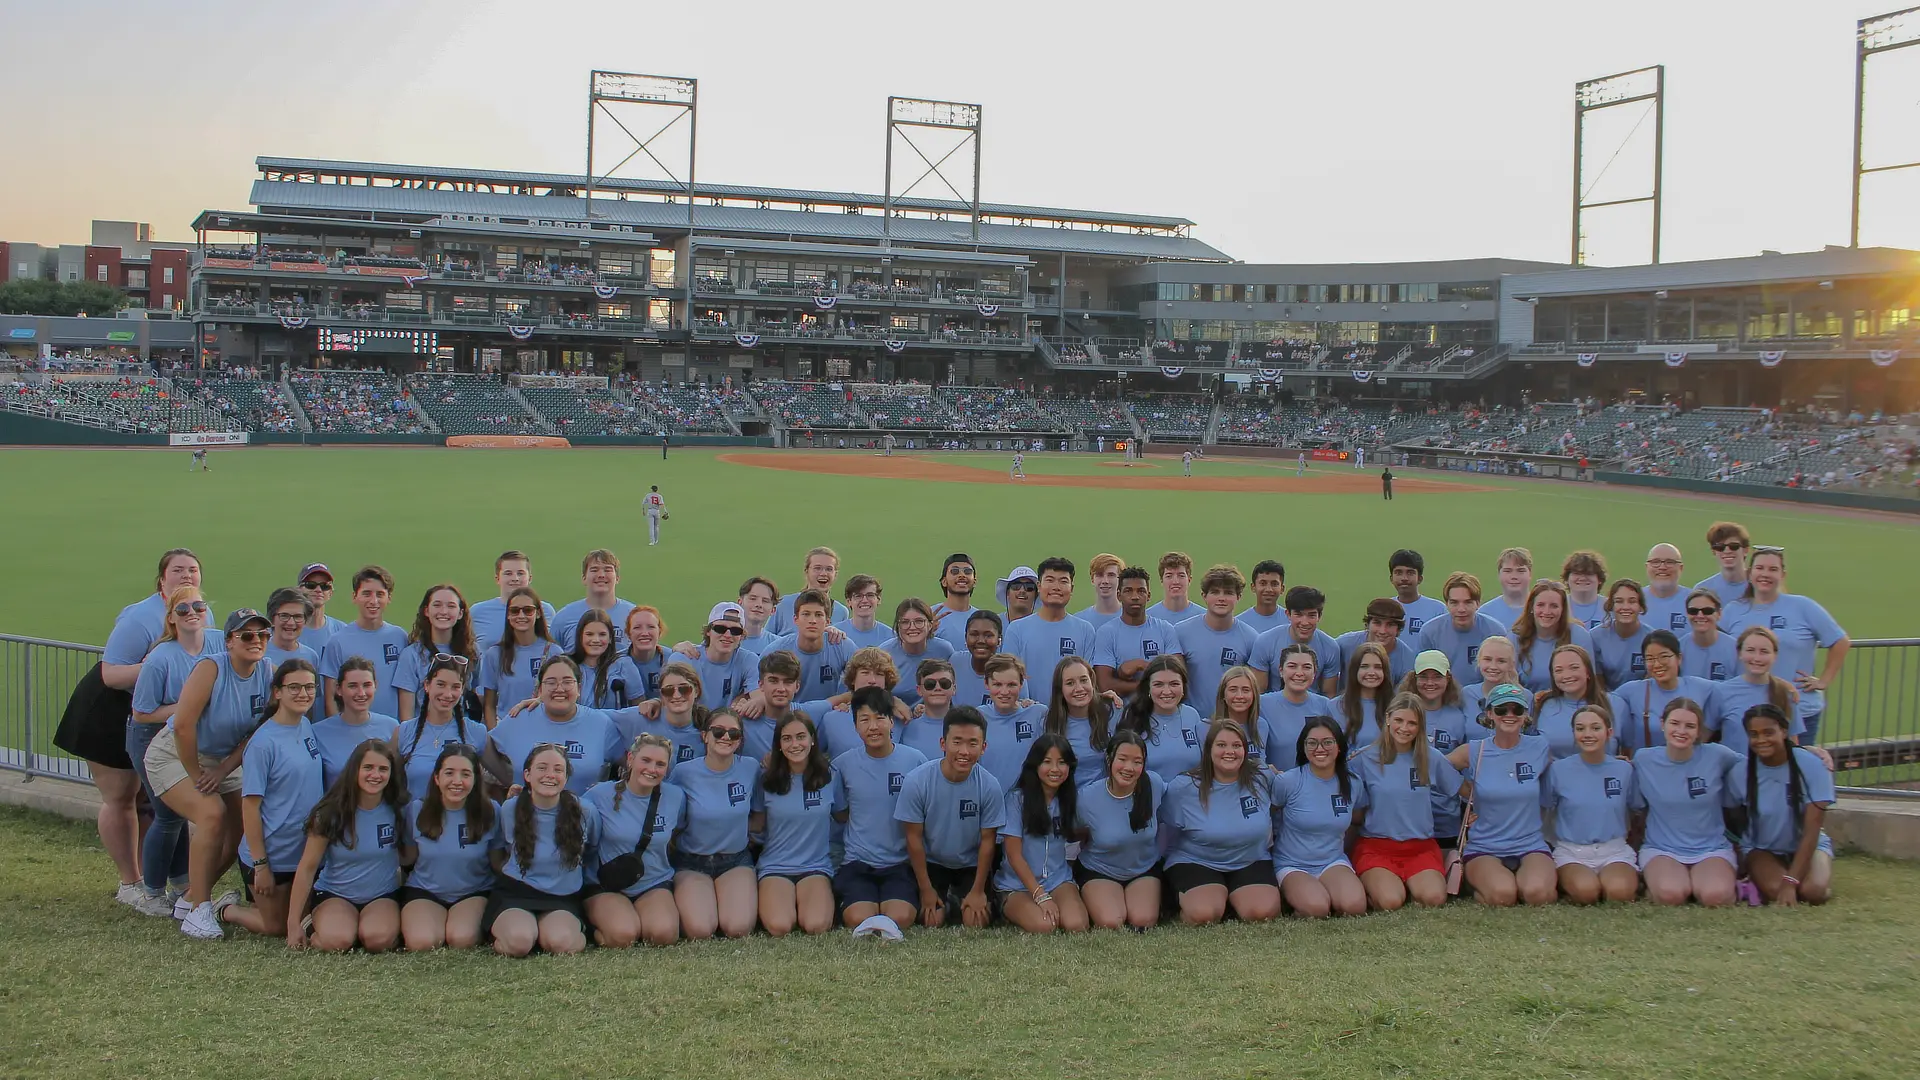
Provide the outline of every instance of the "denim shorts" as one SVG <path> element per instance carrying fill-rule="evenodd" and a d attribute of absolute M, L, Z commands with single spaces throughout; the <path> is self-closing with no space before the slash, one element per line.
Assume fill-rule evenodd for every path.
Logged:
<path fill-rule="evenodd" d="M 670 865 L 677 873 L 698 873 L 715 879 L 736 868 L 754 866 L 751 852 L 744 849 L 738 852 L 708 855 L 686 853 L 676 849 L 670 852 Z"/>

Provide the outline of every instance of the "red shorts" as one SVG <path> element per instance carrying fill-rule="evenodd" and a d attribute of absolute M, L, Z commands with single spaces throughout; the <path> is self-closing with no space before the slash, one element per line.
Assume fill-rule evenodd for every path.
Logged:
<path fill-rule="evenodd" d="M 1444 874 L 1443 856 L 1437 842 L 1432 838 L 1402 841 L 1374 838 L 1360 838 L 1352 853 L 1352 862 L 1356 873 L 1362 874 L 1372 869 L 1383 869 L 1391 872 L 1404 881 L 1425 870 Z"/>

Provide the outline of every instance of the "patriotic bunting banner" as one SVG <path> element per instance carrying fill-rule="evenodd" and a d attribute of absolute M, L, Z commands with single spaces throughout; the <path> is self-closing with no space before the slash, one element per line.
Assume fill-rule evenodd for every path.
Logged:
<path fill-rule="evenodd" d="M 816 308 L 823 311 L 833 309 L 837 303 L 837 296 L 814 296 L 813 301 Z"/>
<path fill-rule="evenodd" d="M 529 339 L 532 335 L 534 331 L 534 327 L 530 325 L 520 325 L 508 324 L 507 328 L 510 334 L 514 339 L 523 341 Z"/>
<path fill-rule="evenodd" d="M 1760 351 L 1758 355 L 1759 362 L 1764 367 L 1771 368 L 1776 367 L 1784 360 L 1785 351 Z"/>
<path fill-rule="evenodd" d="M 1280 381 L 1283 376 L 1282 369 L 1274 368 L 1263 368 L 1259 370 L 1259 377 L 1262 381 L 1271 383 Z"/>
<path fill-rule="evenodd" d="M 598 298 L 605 300 L 610 300 L 619 294 L 619 288 L 616 286 L 602 284 L 594 286 L 594 291 Z"/>
<path fill-rule="evenodd" d="M 302 316 L 283 316 L 279 317 L 284 329 L 294 331 L 305 329 L 309 323 L 309 318 Z"/>
<path fill-rule="evenodd" d="M 1684 351 L 1680 352 L 1668 352 L 1664 354 L 1664 362 L 1667 367 L 1672 368 L 1679 368 L 1683 366 L 1687 359 L 1688 354 Z"/>
<path fill-rule="evenodd" d="M 907 343 L 903 340 L 885 340 L 884 343 L 886 349 L 891 353 L 901 353 L 905 348 Z"/>
<path fill-rule="evenodd" d="M 418 281 L 423 279 L 425 275 L 403 274 L 402 279 L 408 288 L 413 288 Z"/>
<path fill-rule="evenodd" d="M 1899 359 L 1900 354 L 1899 350 L 1870 350 L 1870 358 L 1875 365 L 1881 367 L 1889 367 Z"/>
<path fill-rule="evenodd" d="M 737 344 L 745 348 L 755 348 L 760 342 L 760 335 L 749 333 L 736 334 L 734 338 Z"/>
<path fill-rule="evenodd" d="M 1000 309 L 1000 305 L 987 303 L 983 303 L 976 305 L 977 312 L 984 317 L 993 317 L 997 315 Z"/>
<path fill-rule="evenodd" d="M 1372 370 L 1364 369 L 1354 369 L 1352 372 L 1353 379 L 1357 382 L 1363 384 L 1368 383 L 1372 380 L 1374 373 Z"/>
<path fill-rule="evenodd" d="M 1184 366 L 1162 366 L 1160 370 L 1165 377 L 1170 378 L 1176 378 L 1183 374 L 1184 370 Z"/>
<path fill-rule="evenodd" d="M 1576 355 L 1576 361 L 1577 365 L 1583 368 L 1588 368 L 1594 366 L 1598 359 L 1599 354 L 1595 353 L 1580 353 Z"/>

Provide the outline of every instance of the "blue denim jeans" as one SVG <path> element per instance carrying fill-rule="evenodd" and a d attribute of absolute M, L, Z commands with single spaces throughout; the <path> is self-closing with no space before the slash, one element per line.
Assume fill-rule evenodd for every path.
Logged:
<path fill-rule="evenodd" d="M 145 758 L 149 745 L 165 725 L 139 723 L 129 720 L 126 741 L 128 755 L 152 806 L 154 818 L 141 843 L 142 883 L 149 892 L 160 893 L 169 881 L 184 881 L 188 874 L 189 839 L 186 820 L 167 807 L 148 780 Z"/>
<path fill-rule="evenodd" d="M 1806 730 L 1801 740 L 1801 744 L 1810 747 L 1817 744 L 1819 731 L 1824 715 L 1824 708 L 1821 713 L 1811 716 L 1802 718 Z"/>

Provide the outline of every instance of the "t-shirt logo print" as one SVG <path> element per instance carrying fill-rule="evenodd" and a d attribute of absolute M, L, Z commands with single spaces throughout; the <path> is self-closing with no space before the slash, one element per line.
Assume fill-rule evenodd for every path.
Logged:
<path fill-rule="evenodd" d="M 976 800 L 970 799 L 962 799 L 959 803 L 958 812 L 960 819 L 976 818 L 978 814 L 978 804 Z"/>
<path fill-rule="evenodd" d="M 901 792 L 903 784 L 903 773 L 892 772 L 888 774 L 887 782 L 888 790 L 890 795 L 896 796 Z"/>
<path fill-rule="evenodd" d="M 383 646 L 383 653 L 384 659 L 387 664 L 396 664 L 400 658 L 400 645 L 393 643 L 388 643 Z"/>
<path fill-rule="evenodd" d="M 319 759 L 321 755 L 317 742 L 318 741 L 310 736 L 303 739 L 304 746 L 309 754 L 310 758 Z"/>
<path fill-rule="evenodd" d="M 1161 651 L 1160 645 L 1155 641 L 1148 639 L 1142 639 L 1142 654 L 1144 659 L 1151 660 L 1157 657 Z"/>
<path fill-rule="evenodd" d="M 1521 762 L 1516 764 L 1514 776 L 1517 783 L 1531 783 L 1535 778 L 1535 768 L 1529 763 Z"/>
<path fill-rule="evenodd" d="M 1239 799 L 1240 808 L 1243 818 L 1249 818 L 1255 816 L 1259 810 L 1259 800 L 1257 796 L 1252 794 L 1242 794 Z"/>
<path fill-rule="evenodd" d="M 1345 816 L 1350 815 L 1351 807 L 1349 796 L 1342 795 L 1335 793 L 1331 798 L 1332 809 L 1335 816 Z"/>
<path fill-rule="evenodd" d="M 1776 632 L 1786 630 L 1788 626 L 1788 621 L 1786 617 L 1782 615 L 1771 615 L 1769 618 L 1769 627 Z"/>
<path fill-rule="evenodd" d="M 1219 662 L 1222 669 L 1242 664 L 1242 659 L 1237 650 L 1231 647 L 1222 647 Z"/>
<path fill-rule="evenodd" d="M 457 835 L 458 846 L 462 847 L 471 846 L 474 841 L 467 824 L 463 823 L 458 826 Z"/>
<path fill-rule="evenodd" d="M 822 794 L 821 790 L 809 790 L 803 792 L 803 808 L 808 809 L 817 809 L 822 803 Z"/>
<path fill-rule="evenodd" d="M 565 745 L 565 750 L 566 756 L 570 759 L 583 759 L 585 755 L 584 743 L 570 740 Z"/>
<path fill-rule="evenodd" d="M 1687 776 L 1687 783 L 1688 797 L 1692 799 L 1704 797 L 1707 793 L 1707 783 L 1703 777 Z"/>
<path fill-rule="evenodd" d="M 1062 637 L 1058 639 L 1059 645 L 1059 655 L 1063 657 L 1076 655 L 1077 651 L 1074 640 L 1070 637 Z"/>
<path fill-rule="evenodd" d="M 376 837 L 378 846 L 382 848 L 392 847 L 395 842 L 395 827 L 391 824 L 379 824 L 376 829 Z"/>
<path fill-rule="evenodd" d="M 1410 785 L 1410 789 L 1418 789 L 1424 786 L 1421 781 L 1419 774 L 1416 768 L 1410 766 L 1408 770 L 1408 774 Z"/>
<path fill-rule="evenodd" d="M 1603 793 L 1606 798 L 1619 798 L 1623 793 L 1623 785 L 1618 777 L 1605 777 L 1603 781 Z"/>
<path fill-rule="evenodd" d="M 745 785 L 736 781 L 730 781 L 727 785 L 727 797 L 730 805 L 739 805 L 745 802 L 747 798 L 747 790 Z"/>
<path fill-rule="evenodd" d="M 1032 740 L 1035 736 L 1035 728 L 1030 720 L 1020 720 L 1015 723 L 1015 735 L 1016 741 L 1024 742 Z"/>

